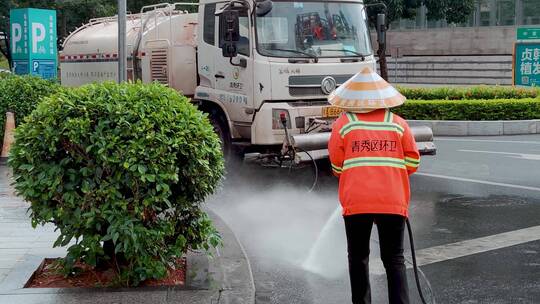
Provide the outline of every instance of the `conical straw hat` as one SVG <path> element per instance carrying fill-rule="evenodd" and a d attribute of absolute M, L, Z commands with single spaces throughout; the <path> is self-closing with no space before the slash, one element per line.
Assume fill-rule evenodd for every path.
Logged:
<path fill-rule="evenodd" d="M 404 103 L 406 98 L 380 76 L 368 67 L 367 67 L 348 80 L 328 96 L 328 100 L 330 104 L 336 107 L 341 108 L 349 112 L 368 112 L 372 110 L 383 108 L 390 108 L 398 106 Z"/>

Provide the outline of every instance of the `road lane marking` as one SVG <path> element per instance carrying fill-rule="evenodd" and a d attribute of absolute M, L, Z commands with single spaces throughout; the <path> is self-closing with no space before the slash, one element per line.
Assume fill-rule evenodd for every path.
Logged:
<path fill-rule="evenodd" d="M 522 141 L 502 140 L 490 140 L 472 139 L 468 139 L 448 138 L 443 138 L 437 137 L 433 140 L 438 141 L 447 141 L 468 142 L 475 142 L 496 143 L 508 143 L 529 144 L 535 144 L 540 145 L 540 140 L 538 141 Z"/>
<path fill-rule="evenodd" d="M 498 234 L 448 244 L 417 250 L 417 261 L 418 265 L 426 265 L 476 254 L 495 250 L 530 242 L 540 240 L 540 226 L 534 226 L 532 227 L 526 228 Z"/>
<path fill-rule="evenodd" d="M 418 266 L 422 266 L 455 259 L 472 255 L 491 251 L 540 240 L 540 226 L 535 226 L 498 234 L 458 242 L 422 249 L 416 251 L 417 262 Z M 377 275 L 381 275 L 385 273 L 384 267 L 381 260 L 377 257 L 370 262 L 370 273 Z M 412 263 L 408 262 L 407 268 L 412 268 Z"/>
<path fill-rule="evenodd" d="M 430 173 L 416 172 L 415 175 L 431 177 L 460 181 L 464 182 L 468 182 L 482 184 L 495 186 L 499 186 L 511 188 L 528 190 L 535 191 L 540 191 L 539 187 L 526 186 L 513 184 L 494 182 L 465 178 L 435 174 Z"/>
<path fill-rule="evenodd" d="M 540 154 L 530 154 L 520 153 L 504 152 L 494 151 L 476 150 L 472 150 L 462 149 L 457 151 L 462 152 L 479 153 L 494 154 L 505 155 L 514 158 L 529 160 L 540 160 Z"/>

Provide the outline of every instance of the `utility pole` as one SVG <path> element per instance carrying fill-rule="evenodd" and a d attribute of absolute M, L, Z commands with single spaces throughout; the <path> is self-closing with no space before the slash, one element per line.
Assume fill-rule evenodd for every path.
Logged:
<path fill-rule="evenodd" d="M 377 21 L 376 25 L 377 27 L 377 32 L 378 48 L 377 53 L 379 58 L 380 70 L 380 76 L 384 79 L 388 81 L 388 70 L 386 58 L 386 29 L 387 31 L 386 22 L 386 15 L 381 13 L 377 14 Z"/>
<path fill-rule="evenodd" d="M 118 0 L 118 82 L 121 83 L 127 80 L 127 62 L 126 39 L 126 0 Z"/>

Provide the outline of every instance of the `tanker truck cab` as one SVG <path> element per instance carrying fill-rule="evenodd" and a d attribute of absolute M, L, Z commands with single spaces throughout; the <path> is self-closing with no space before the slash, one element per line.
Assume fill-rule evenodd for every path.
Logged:
<path fill-rule="evenodd" d="M 289 135 L 327 132 L 339 111 L 328 106 L 327 95 L 366 65 L 375 70 L 375 60 L 371 45 L 366 13 L 360 1 L 265 1 L 200 2 L 198 36 L 198 71 L 200 80 L 194 97 L 200 103 L 202 108 L 211 108 L 216 126 L 227 129 L 217 132 L 225 135 L 229 134 L 233 144 L 241 144 L 256 152 L 281 147 L 284 141 L 285 131 L 280 117 L 285 117 Z"/>
<path fill-rule="evenodd" d="M 347 0 L 319 1 L 274 1 L 238 0 L 226 1 L 202 0 L 198 3 L 164 3 L 143 7 L 140 13 L 128 14 L 126 24 L 126 43 L 128 51 L 127 73 L 128 79 L 162 83 L 181 92 L 190 98 L 202 111 L 207 112 L 216 131 L 222 140 L 225 153 L 230 152 L 232 147 L 242 147 L 242 150 L 270 154 L 280 150 L 287 139 L 304 134 L 309 139 L 317 139 L 319 150 L 325 150 L 324 134 L 329 134 L 332 121 L 340 114 L 337 109 L 329 107 L 327 96 L 337 87 L 364 67 L 375 69 L 375 59 L 373 54 L 364 6 L 360 1 Z M 65 39 L 60 57 L 61 83 L 66 86 L 77 86 L 98 81 L 113 81 L 118 79 L 118 37 L 117 16 L 93 19 L 77 29 Z"/>

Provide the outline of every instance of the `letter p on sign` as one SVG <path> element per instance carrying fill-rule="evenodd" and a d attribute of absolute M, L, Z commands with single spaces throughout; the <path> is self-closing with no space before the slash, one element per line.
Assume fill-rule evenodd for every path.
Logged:
<path fill-rule="evenodd" d="M 46 33 L 45 28 L 42 23 L 37 23 L 33 22 L 32 25 L 32 52 L 34 53 L 38 53 L 38 42 L 44 41 Z"/>
<path fill-rule="evenodd" d="M 16 47 L 18 42 L 21 41 L 22 37 L 22 31 L 21 24 L 17 23 L 13 23 L 12 26 L 12 48 L 13 52 L 17 52 L 17 48 Z"/>

